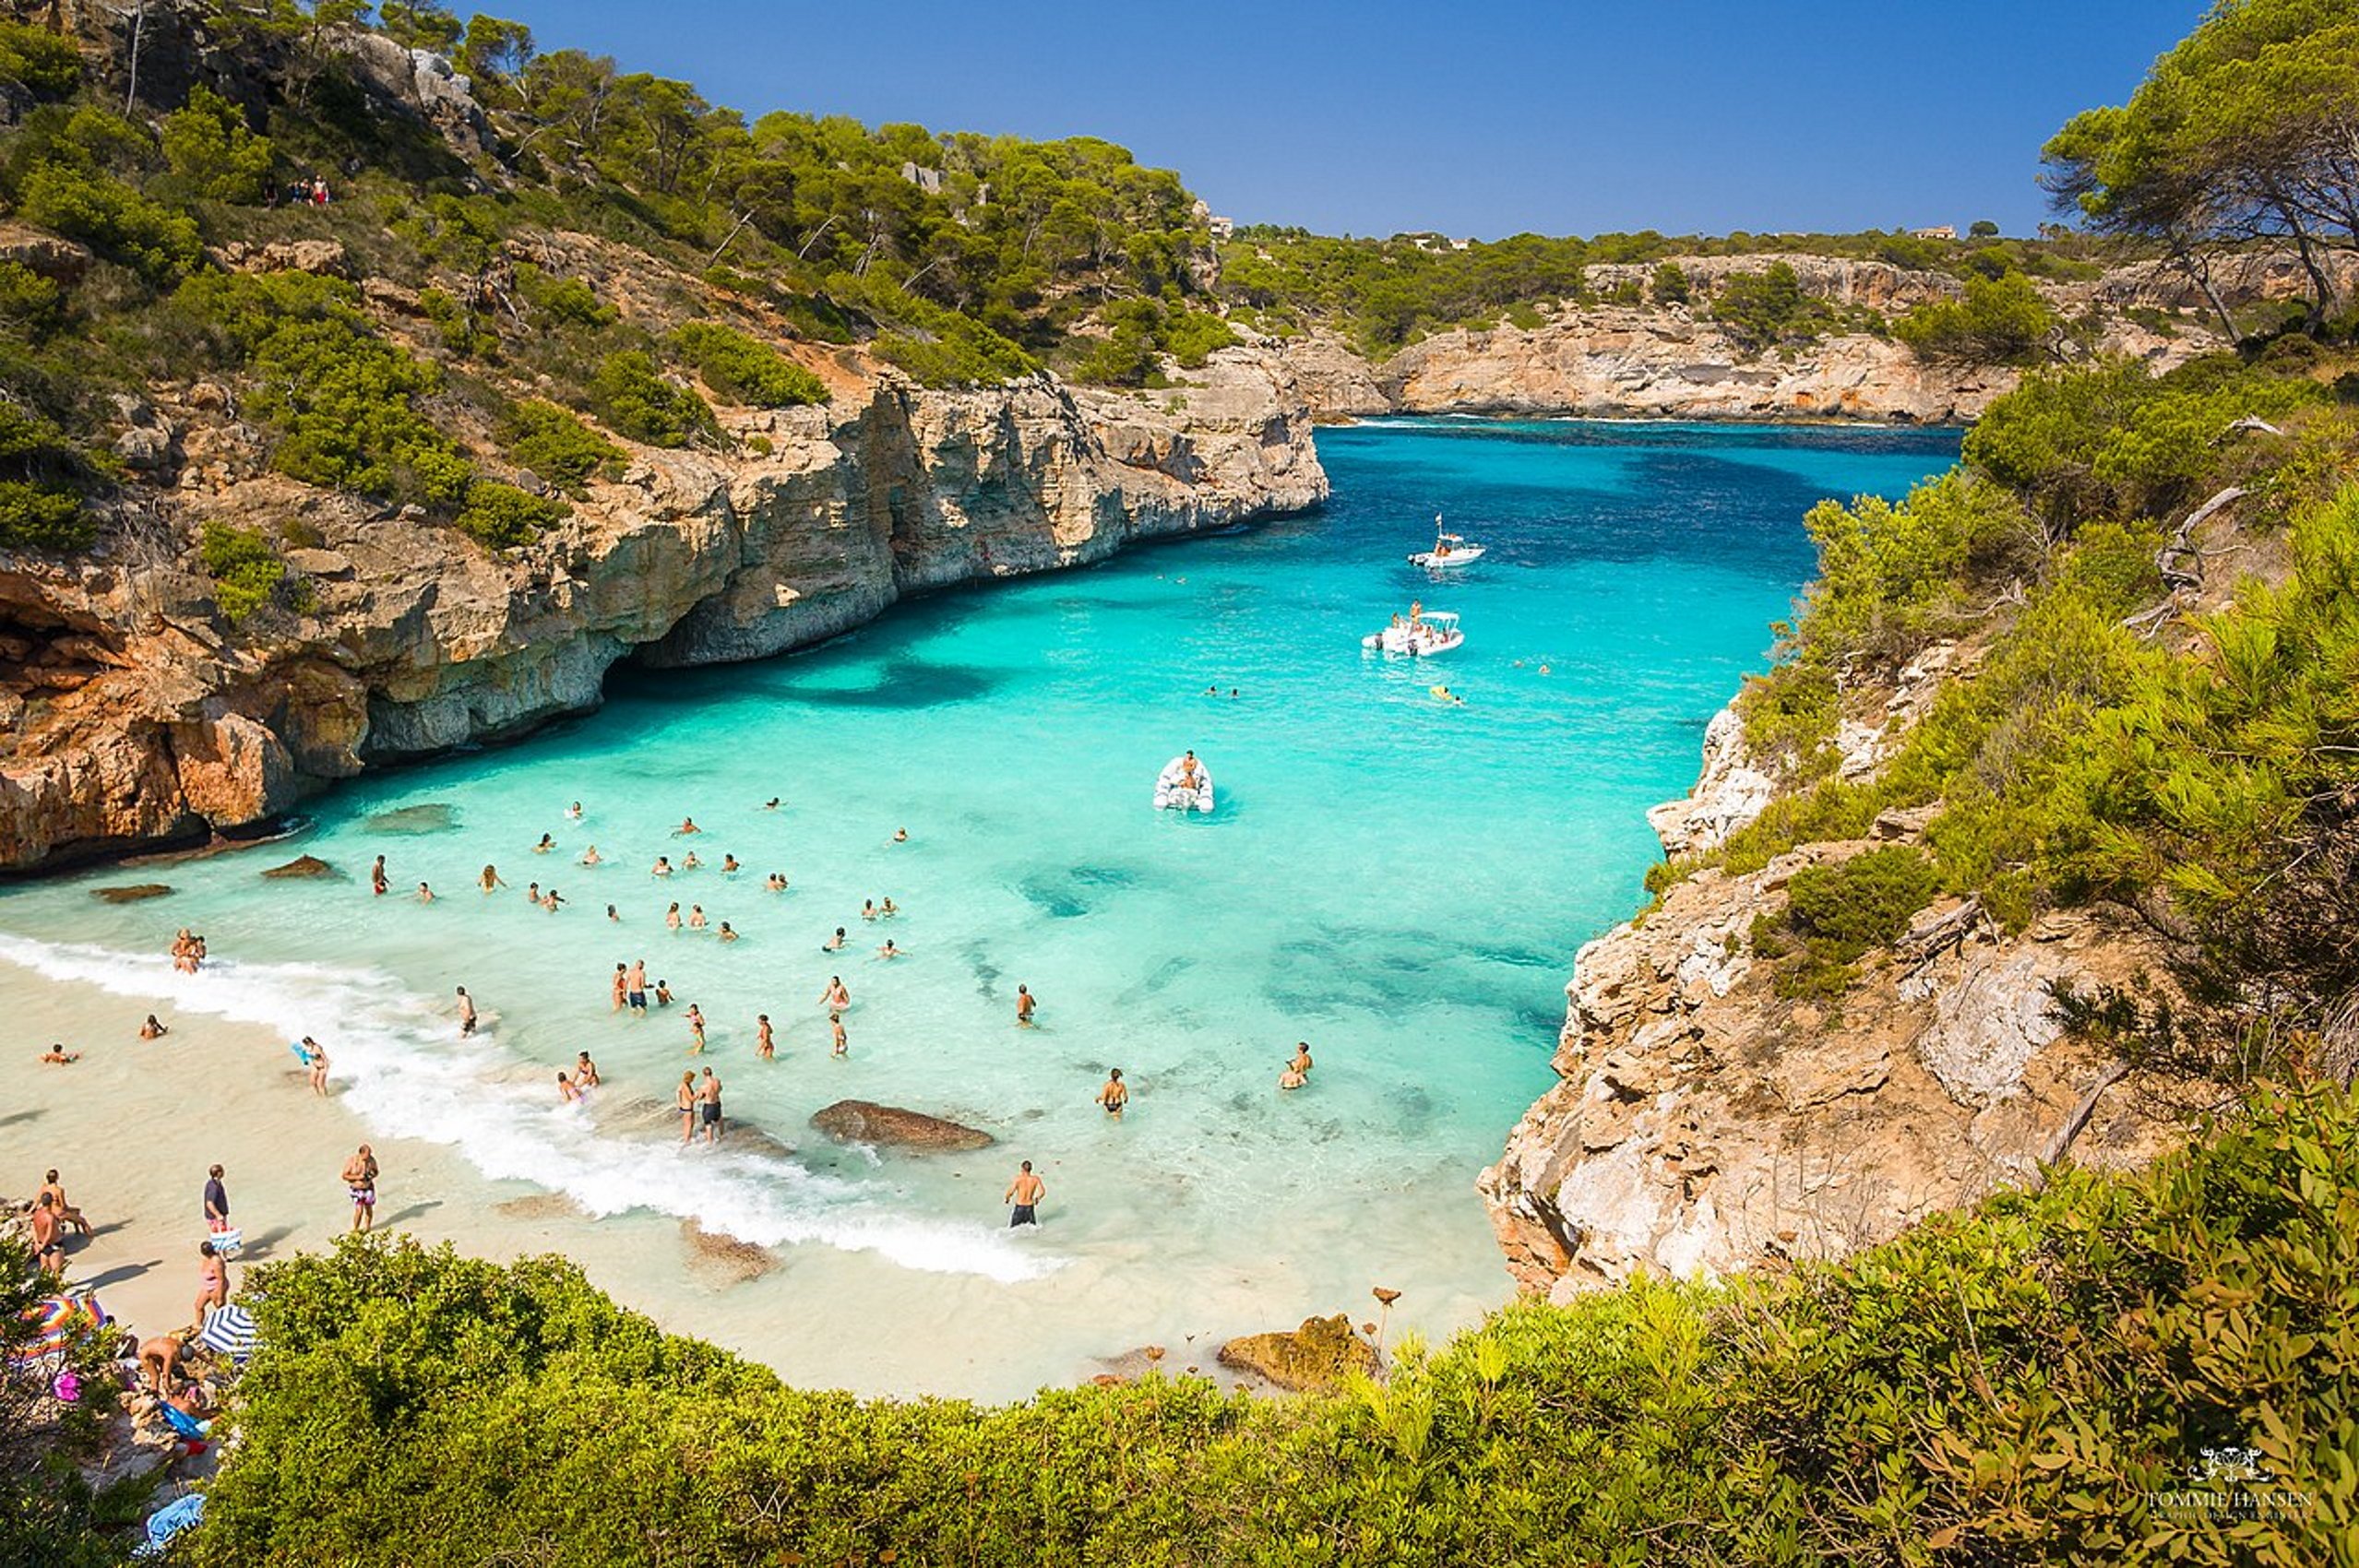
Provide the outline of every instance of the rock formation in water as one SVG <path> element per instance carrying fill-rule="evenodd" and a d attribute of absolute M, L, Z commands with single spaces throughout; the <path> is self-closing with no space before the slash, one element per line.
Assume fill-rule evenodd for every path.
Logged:
<path fill-rule="evenodd" d="M 836 1140 L 934 1152 L 965 1152 L 988 1146 L 995 1141 L 989 1133 L 924 1113 L 858 1099 L 844 1099 L 819 1110 L 809 1118 L 812 1125 Z"/>
<path fill-rule="evenodd" d="M 146 552 L 72 564 L 0 558 L 0 870 L 17 870 L 249 827 L 368 767 L 506 737 L 598 705 L 606 671 L 624 659 L 675 667 L 759 658 L 842 634 L 911 592 L 1098 561 L 1132 540 L 1184 533 L 1311 506 L 1327 494 L 1305 404 L 1286 371 L 1248 350 L 1229 350 L 1176 389 L 1142 396 L 1074 388 L 1048 377 L 983 391 L 929 391 L 848 350 L 828 367 L 839 395 L 824 408 L 725 411 L 739 454 L 635 448 L 629 469 L 529 547 L 502 552 L 270 472 L 227 391 L 210 384 L 159 388 L 134 411 L 161 442 L 155 503 L 163 520 Z M 314 542 L 286 552 L 312 606 L 285 632 L 246 639 L 222 626 L 189 546 L 208 520 L 290 525 Z"/>

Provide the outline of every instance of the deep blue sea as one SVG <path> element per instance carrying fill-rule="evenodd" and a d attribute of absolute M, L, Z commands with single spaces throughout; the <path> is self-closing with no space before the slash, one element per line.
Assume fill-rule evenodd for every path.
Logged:
<path fill-rule="evenodd" d="M 1955 432 L 1437 420 L 1321 430 L 1335 499 L 1317 514 L 1134 552 L 1102 566 L 916 600 L 828 647 L 757 665 L 614 677 L 605 709 L 518 745 L 366 779 L 321 802 L 303 839 L 172 867 L 172 898 L 108 909 L 80 878 L 0 892 L 0 993 L 37 984 L 25 964 L 151 1007 L 225 1014 L 331 1041 L 345 1108 L 379 1138 L 448 1145 L 482 1176 L 483 1202 L 539 1188 L 672 1249 L 680 1218 L 780 1251 L 790 1267 L 695 1305 L 688 1323 L 811 1380 L 996 1393 L 1063 1374 L 1092 1350 L 1276 1324 L 1364 1302 L 1371 1282 L 1408 1289 L 1400 1320 L 1446 1328 L 1508 1290 L 1471 1182 L 1544 1087 L 1575 949 L 1630 912 L 1657 849 L 1642 813 L 1688 786 L 1705 724 L 1765 655 L 1813 561 L 1800 519 L 1822 496 L 1897 495 L 1956 458 Z M 984 1153 L 924 1158 L 834 1147 L 804 1125 L 814 1109 L 849 1096 L 958 1117 L 1001 1139 Z M 664 1110 L 684 1065 L 686 1002 L 706 1013 L 733 1119 L 770 1137 L 682 1152 Z M 1462 615 L 1464 647 L 1423 663 L 1365 654 L 1360 639 L 1413 600 Z M 1155 774 L 1185 747 L 1209 764 L 1220 804 L 1207 819 L 1151 810 Z M 640 1021 L 609 1011 L 613 966 L 643 956 L 683 1004 Z M 1040 1230 L 1010 1236 L 998 1198 L 1018 1158 L 1034 1158 L 1052 1187 Z M 1439 514 L 1488 553 L 1445 585 L 1408 565 Z M 556 1104 L 554 1070 L 593 1050 L 608 1085 L 587 1115 Z M 222 964 L 188 982 L 158 957 L 178 926 L 201 928 Z M 349 881 L 266 885 L 256 873 L 303 850 L 342 867 Z M 832 975 L 851 987 L 848 1060 L 831 1060 L 820 992 Z M 448 1018 L 453 985 L 470 985 L 492 1027 L 462 1049 Z M 663 926 L 672 900 L 743 932 L 734 944 Z M 428 880 L 435 903 L 369 897 L 364 870 L 382 852 L 399 894 Z M 1091 1105 L 1113 1065 L 1134 1091 L 1120 1125 Z M 283 1045 L 266 1042 L 212 1072 L 281 1072 Z M 1306 1089 L 1274 1087 L 1297 1039 L 1317 1062 Z M 751 1057 L 757 1012 L 779 1028 L 778 1061 Z M 1041 1028 L 1012 1027 L 1017 984 L 1039 996 Z M 660 881 L 649 865 L 693 849 L 708 865 Z M 569 901 L 554 916 L 523 900 L 533 880 Z M 901 915 L 864 923 L 862 902 L 891 897 Z M 474 884 L 491 862 L 509 886 L 487 898 Z"/>

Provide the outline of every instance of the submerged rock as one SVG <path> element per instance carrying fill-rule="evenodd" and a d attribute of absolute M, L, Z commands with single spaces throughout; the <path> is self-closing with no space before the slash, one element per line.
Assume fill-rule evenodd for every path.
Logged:
<path fill-rule="evenodd" d="M 265 870 L 260 875 L 272 879 L 293 879 L 328 877 L 337 874 L 335 868 L 328 863 L 306 853 L 289 862 Z"/>
<path fill-rule="evenodd" d="M 168 884 L 139 884 L 91 889 L 92 897 L 110 904 L 125 904 L 169 896 L 174 891 Z"/>
<path fill-rule="evenodd" d="M 447 802 L 426 802 L 374 814 L 366 819 L 366 828 L 373 833 L 410 835 L 428 834 L 448 830 L 458 826 L 458 810 Z"/>
<path fill-rule="evenodd" d="M 1379 1363 L 1376 1348 L 1355 1333 L 1347 1315 L 1339 1313 L 1328 1318 L 1309 1317 L 1296 1330 L 1264 1333 L 1229 1340 L 1221 1347 L 1217 1358 L 1220 1364 L 1258 1377 L 1281 1388 L 1298 1391 L 1332 1384 L 1354 1371 L 1374 1372 Z"/>
<path fill-rule="evenodd" d="M 989 1133 L 923 1113 L 857 1099 L 846 1099 L 830 1105 L 813 1114 L 810 1124 L 839 1141 L 879 1145 L 929 1151 L 965 1151 L 987 1147 L 996 1141 Z"/>

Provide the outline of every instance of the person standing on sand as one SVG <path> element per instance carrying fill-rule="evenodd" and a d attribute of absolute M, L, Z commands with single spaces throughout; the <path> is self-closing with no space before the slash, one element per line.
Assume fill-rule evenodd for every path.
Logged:
<path fill-rule="evenodd" d="M 358 1151 L 344 1163 L 340 1178 L 347 1186 L 353 1206 L 351 1229 L 356 1234 L 373 1229 L 379 1167 L 368 1144 L 359 1145 Z"/>
<path fill-rule="evenodd" d="M 217 1232 L 231 1229 L 230 1204 L 223 1179 L 224 1168 L 217 1163 L 209 1167 L 208 1177 L 203 1191 L 203 1212 L 208 1229 Z"/>
<path fill-rule="evenodd" d="M 303 1059 L 309 1070 L 310 1086 L 316 1096 L 326 1096 L 329 1061 L 328 1054 L 313 1037 L 305 1036 L 302 1039 Z"/>
<path fill-rule="evenodd" d="M 1124 1083 L 1121 1068 L 1111 1068 L 1108 1081 L 1102 1086 L 1096 1098 L 1096 1102 L 1102 1106 L 1110 1116 L 1119 1119 L 1122 1115 L 1130 1093 Z"/>
<path fill-rule="evenodd" d="M 211 1240 L 200 1242 L 200 1289 L 196 1301 L 192 1321 L 201 1327 L 213 1311 L 227 1304 L 230 1293 L 226 1265 Z"/>
<path fill-rule="evenodd" d="M 708 1144 L 717 1143 L 722 1130 L 721 1083 L 710 1066 L 703 1070 L 702 1081 L 699 1087 L 700 1118 Z"/>
<path fill-rule="evenodd" d="M 692 1141 L 697 1119 L 697 1103 L 694 1071 L 684 1071 L 682 1080 L 675 1093 L 675 1105 L 682 1117 L 684 1146 Z"/>
<path fill-rule="evenodd" d="M 31 1239 L 37 1269 L 43 1275 L 62 1279 L 64 1269 L 63 1223 L 58 1217 L 51 1195 L 45 1192 L 38 1196 L 30 1218 Z"/>
<path fill-rule="evenodd" d="M 1035 1000 L 1025 985 L 1019 983 L 1017 989 L 1016 1019 L 1019 1028 L 1034 1028 Z"/>
<path fill-rule="evenodd" d="M 1032 1161 L 1022 1160 L 1019 1171 L 1004 1194 L 1003 1202 L 1013 1205 L 1009 1228 L 1038 1224 L 1036 1208 L 1045 1191 L 1044 1183 L 1033 1171 Z"/>
<path fill-rule="evenodd" d="M 471 1038 L 475 1034 L 478 1021 L 477 1007 L 465 986 L 458 986 L 456 990 L 461 1039 Z"/>

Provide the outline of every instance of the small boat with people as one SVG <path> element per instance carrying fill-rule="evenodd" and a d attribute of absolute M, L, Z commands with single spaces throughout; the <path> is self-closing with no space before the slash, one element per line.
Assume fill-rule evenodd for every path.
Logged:
<path fill-rule="evenodd" d="M 1408 555 L 1409 562 L 1429 571 L 1437 572 L 1465 566 L 1481 558 L 1485 552 L 1483 545 L 1469 542 L 1462 536 L 1445 530 L 1441 514 L 1436 517 L 1436 540 L 1432 549 Z"/>
<path fill-rule="evenodd" d="M 1427 657 L 1454 650 L 1466 641 L 1456 612 L 1424 610 L 1421 604 L 1413 604 L 1406 618 L 1397 613 L 1387 626 L 1363 638 L 1364 648 L 1399 656 Z"/>
<path fill-rule="evenodd" d="M 1158 777 L 1154 792 L 1154 805 L 1158 808 L 1209 814 L 1214 808 L 1213 784 L 1208 769 L 1190 750 L 1171 761 Z"/>

